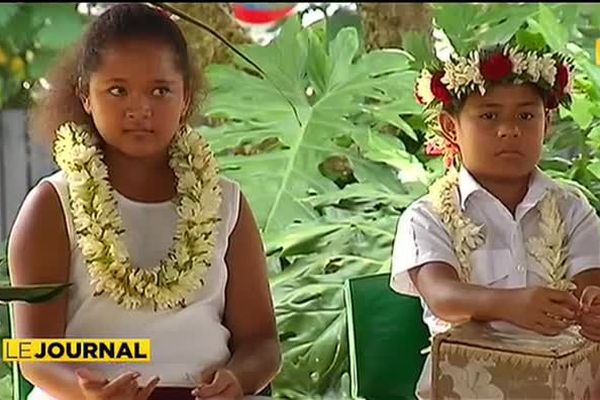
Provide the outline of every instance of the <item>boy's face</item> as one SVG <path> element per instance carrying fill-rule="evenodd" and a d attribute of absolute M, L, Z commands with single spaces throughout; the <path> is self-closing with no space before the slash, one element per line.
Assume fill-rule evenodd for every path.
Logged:
<path fill-rule="evenodd" d="M 440 116 L 440 123 L 446 135 L 454 139 L 460 150 L 463 165 L 473 174 L 490 179 L 509 179 L 526 177 L 532 172 L 540 159 L 545 135 L 549 126 L 550 116 L 546 111 L 541 97 L 532 85 L 499 85 L 489 89 L 483 97 L 476 92 L 468 96 L 462 109 L 456 117 L 444 111 Z"/>

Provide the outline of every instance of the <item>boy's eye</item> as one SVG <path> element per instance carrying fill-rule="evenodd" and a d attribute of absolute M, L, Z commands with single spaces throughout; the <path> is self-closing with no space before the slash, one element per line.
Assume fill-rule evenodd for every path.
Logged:
<path fill-rule="evenodd" d="M 108 91 L 111 95 L 116 96 L 122 96 L 126 94 L 126 90 L 123 87 L 119 86 L 114 86 L 110 88 L 109 89 Z"/>
<path fill-rule="evenodd" d="M 531 113 L 527 112 L 521 112 L 523 113 L 519 113 L 519 118 L 523 120 L 529 120 L 533 118 L 535 116 Z"/>
<path fill-rule="evenodd" d="M 157 87 L 152 91 L 153 96 L 163 97 L 172 91 L 167 87 Z"/>
<path fill-rule="evenodd" d="M 496 114 L 491 112 L 487 112 L 480 115 L 480 118 L 487 120 L 492 120 L 496 118 Z"/>

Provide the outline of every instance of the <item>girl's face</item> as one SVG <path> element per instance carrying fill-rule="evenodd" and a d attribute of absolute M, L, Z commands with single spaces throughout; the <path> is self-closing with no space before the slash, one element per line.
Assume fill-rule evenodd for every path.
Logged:
<path fill-rule="evenodd" d="M 492 88 L 483 96 L 476 92 L 470 95 L 466 100 L 463 108 L 457 117 L 443 111 L 440 117 L 440 123 L 445 133 L 454 140 L 460 150 L 462 164 L 474 175 L 491 179 L 506 179 L 523 178 L 529 175 L 535 168 L 540 159 L 545 135 L 550 123 L 550 115 L 546 111 L 541 97 L 532 85 L 500 85 Z"/>
<path fill-rule="evenodd" d="M 143 158 L 165 155 L 172 138 L 181 124 L 188 105 L 183 76 L 176 66 L 174 53 L 168 45 L 160 42 L 150 42 L 142 40 L 129 40 L 110 45 L 102 54 L 102 61 L 97 71 L 91 74 L 89 86 L 89 96 L 83 99 L 84 108 L 91 115 L 99 133 L 108 146 L 130 157 Z"/>

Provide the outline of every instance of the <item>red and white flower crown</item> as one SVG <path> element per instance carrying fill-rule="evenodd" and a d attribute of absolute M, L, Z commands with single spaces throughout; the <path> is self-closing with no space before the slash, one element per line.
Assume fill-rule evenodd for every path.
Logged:
<path fill-rule="evenodd" d="M 491 85 L 502 83 L 511 83 L 515 84 L 532 83 L 538 86 L 546 96 L 546 108 L 555 109 L 561 104 L 568 107 L 571 102 L 572 79 L 571 74 L 572 68 L 570 62 L 563 56 L 557 53 L 544 53 L 536 51 L 524 51 L 515 46 L 505 45 L 490 49 L 471 52 L 467 57 L 456 57 L 445 63 L 439 68 L 424 68 L 416 82 L 415 93 L 418 102 L 425 106 L 440 104 L 447 108 L 463 100 L 465 96 L 476 91 L 483 95 Z"/>
<path fill-rule="evenodd" d="M 434 135 L 430 137 L 426 145 L 426 154 L 434 156 L 443 156 L 447 168 L 455 164 L 458 151 L 456 145 L 446 138 L 437 124 L 437 116 L 432 114 L 431 111 L 452 110 L 474 92 L 478 92 L 483 96 L 490 87 L 497 84 L 516 84 L 531 83 L 536 85 L 543 93 L 546 108 L 552 110 L 561 105 L 569 107 L 572 101 L 571 94 L 573 86 L 572 63 L 565 56 L 555 53 L 527 50 L 511 45 L 499 46 L 488 49 L 484 49 L 472 52 L 466 57 L 454 57 L 447 62 L 424 68 L 416 81 L 415 94 L 418 102 L 429 110 L 429 121 Z"/>

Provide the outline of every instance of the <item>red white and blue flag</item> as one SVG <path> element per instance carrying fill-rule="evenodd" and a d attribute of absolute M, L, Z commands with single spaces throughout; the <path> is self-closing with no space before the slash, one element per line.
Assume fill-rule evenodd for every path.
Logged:
<path fill-rule="evenodd" d="M 247 26 L 273 25 L 288 17 L 296 12 L 296 7 L 298 3 L 231 3 L 234 18 L 242 25 Z"/>

